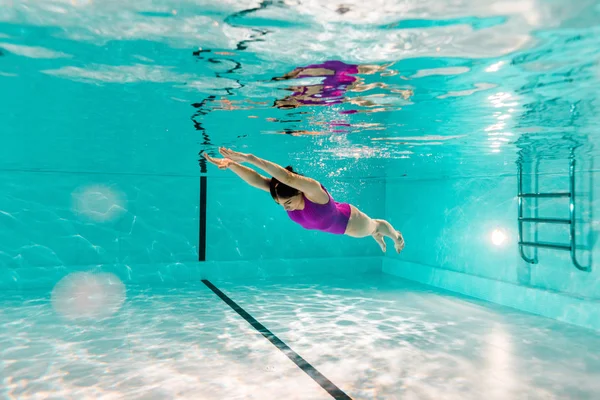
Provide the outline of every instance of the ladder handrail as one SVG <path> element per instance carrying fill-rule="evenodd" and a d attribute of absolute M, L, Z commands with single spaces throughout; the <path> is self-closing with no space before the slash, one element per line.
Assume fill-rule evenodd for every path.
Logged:
<path fill-rule="evenodd" d="M 571 222 L 570 227 L 571 259 L 575 267 L 580 270 L 587 272 L 591 270 L 590 266 L 586 267 L 581 265 L 577 260 L 576 247 L 575 206 L 575 159 L 574 154 L 572 149 L 570 159 L 569 173 L 570 177 L 570 193 L 569 202 L 570 218 Z"/>
<path fill-rule="evenodd" d="M 523 245 L 521 244 L 523 241 L 523 220 L 522 222 L 523 215 L 522 178 L 522 164 L 518 161 L 518 214 L 519 218 L 518 223 L 518 238 L 519 248 L 520 254 L 522 259 L 531 264 L 537 264 L 537 257 L 535 253 L 533 258 L 530 258 L 525 255 Z"/>

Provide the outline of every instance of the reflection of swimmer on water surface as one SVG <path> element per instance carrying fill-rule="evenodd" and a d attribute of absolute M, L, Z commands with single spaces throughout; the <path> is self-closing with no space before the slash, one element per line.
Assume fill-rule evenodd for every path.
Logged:
<path fill-rule="evenodd" d="M 234 100 L 230 100 L 227 98 L 222 97 L 214 101 L 215 106 L 211 109 L 219 111 L 247 110 L 251 110 L 259 106 L 267 105 L 268 103 L 265 101 L 258 102 L 247 99 Z"/>
<path fill-rule="evenodd" d="M 346 64 L 340 61 L 327 61 L 321 64 L 313 64 L 306 67 L 299 67 L 281 77 L 272 78 L 273 81 L 318 77 L 324 78 L 320 84 L 291 86 L 287 89 L 293 92 L 290 96 L 275 101 L 274 106 L 281 109 L 293 109 L 301 106 L 322 105 L 328 106 L 347 102 L 360 106 L 373 107 L 379 104 L 364 98 L 345 98 L 346 91 L 363 92 L 375 88 L 387 88 L 386 84 L 380 83 L 364 84 L 362 78 L 354 75 L 359 74 L 368 75 L 385 70 L 388 66 Z M 393 92 L 400 93 L 406 101 L 412 94 L 411 90 L 392 90 Z M 349 110 L 343 113 L 352 113 L 359 112 L 358 110 Z"/>

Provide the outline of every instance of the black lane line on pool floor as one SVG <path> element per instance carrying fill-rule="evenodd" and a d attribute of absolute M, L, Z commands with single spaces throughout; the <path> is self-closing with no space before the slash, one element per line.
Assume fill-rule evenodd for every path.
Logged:
<path fill-rule="evenodd" d="M 199 261 L 206 261 L 206 217 L 207 195 L 207 176 L 200 176 L 200 204 L 199 235 L 199 242 L 198 249 Z"/>
<path fill-rule="evenodd" d="M 209 280 L 202 280 L 203 283 L 259 332 L 282 352 L 301 369 L 315 381 L 335 399 L 352 400 L 352 399 L 310 364 L 294 351 L 275 335 L 227 296 L 216 287 Z"/>

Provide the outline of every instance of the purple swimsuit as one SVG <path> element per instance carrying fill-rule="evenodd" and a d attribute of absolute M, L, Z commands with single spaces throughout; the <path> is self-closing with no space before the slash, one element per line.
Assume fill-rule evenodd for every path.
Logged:
<path fill-rule="evenodd" d="M 310 96 L 310 100 L 301 97 L 305 95 L 306 88 L 301 92 L 294 92 L 292 96 L 300 97 L 298 102 L 305 105 L 318 105 L 325 104 L 329 105 L 338 104 L 342 102 L 347 87 L 358 79 L 351 75 L 359 73 L 356 65 L 347 64 L 340 61 L 327 61 L 321 64 L 312 64 L 302 69 L 313 69 L 320 68 L 332 70 L 335 74 L 331 75 L 325 75 L 322 84 L 323 86 L 321 92 Z M 295 78 L 315 77 L 311 75 L 305 75 L 300 72 Z"/>
<path fill-rule="evenodd" d="M 314 203 L 304 197 L 305 204 L 304 209 L 298 210 L 288 211 L 288 216 L 295 222 L 299 224 L 306 229 L 314 230 L 318 230 L 335 234 L 344 234 L 351 214 L 351 209 L 349 203 L 340 203 L 336 202 L 322 185 L 321 186 L 329 196 L 329 202 L 326 204 L 320 204 Z"/>

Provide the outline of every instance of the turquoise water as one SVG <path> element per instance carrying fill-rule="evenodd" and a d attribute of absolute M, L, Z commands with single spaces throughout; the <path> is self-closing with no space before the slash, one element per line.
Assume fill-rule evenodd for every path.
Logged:
<path fill-rule="evenodd" d="M 316 399 L 333 397 L 199 281 L 208 279 L 353 399 L 598 398 L 600 308 L 598 147 L 600 58 L 600 3 L 596 1 L 387 1 L 144 1 L 130 2 L 74 0 L 0 1 L 0 302 L 0 398 L 283 398 Z M 241 183 L 231 174 L 206 165 L 199 153 L 215 154 L 222 145 L 288 165 L 322 182 L 338 201 L 350 202 L 374 218 L 386 218 L 405 235 L 406 248 L 400 255 L 381 252 L 375 241 L 301 230 L 267 195 Z M 575 158 L 577 258 L 591 271 L 576 270 L 567 252 L 539 248 L 537 264 L 527 264 L 519 255 L 517 220 L 517 163 L 523 165 L 526 191 L 553 192 L 568 191 L 570 155 Z M 569 239 L 568 226 L 540 224 L 525 229 L 524 238 L 565 244 Z M 527 203 L 527 216 L 568 218 L 569 205 L 563 198 Z"/>

